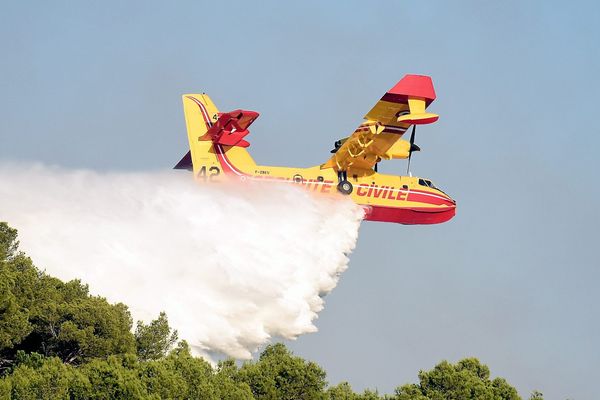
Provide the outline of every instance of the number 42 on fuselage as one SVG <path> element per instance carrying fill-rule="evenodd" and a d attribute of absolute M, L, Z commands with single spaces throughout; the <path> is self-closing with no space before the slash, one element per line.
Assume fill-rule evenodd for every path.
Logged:
<path fill-rule="evenodd" d="M 421 149 L 414 143 L 416 125 L 429 124 L 437 121 L 439 116 L 425 111 L 436 96 L 430 76 L 406 75 L 378 101 L 364 117 L 365 121 L 349 136 L 335 142 L 331 157 L 324 164 L 308 168 L 295 168 L 257 165 L 246 149 L 250 145 L 244 138 L 249 133 L 248 128 L 259 114 L 253 111 L 239 110 L 220 113 L 207 94 L 189 94 L 182 96 L 190 150 L 174 168 L 192 170 L 199 181 L 216 181 L 227 175 L 246 179 L 293 183 L 303 185 L 307 190 L 325 192 L 338 191 L 349 196 L 364 209 L 366 220 L 412 224 L 432 224 L 446 222 L 455 215 L 456 202 L 427 179 L 410 176 L 385 175 L 377 172 L 377 165 L 381 160 L 398 159 L 408 159 L 409 166 L 412 153 Z M 409 141 L 400 138 L 412 127 Z"/>

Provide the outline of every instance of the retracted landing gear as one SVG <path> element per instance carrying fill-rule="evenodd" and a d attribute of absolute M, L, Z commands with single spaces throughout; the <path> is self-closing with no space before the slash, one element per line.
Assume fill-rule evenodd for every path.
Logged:
<path fill-rule="evenodd" d="M 347 171 L 338 171 L 338 180 L 339 182 L 337 186 L 337 190 L 343 194 L 347 195 L 351 194 L 353 190 L 353 186 L 347 179 Z"/>

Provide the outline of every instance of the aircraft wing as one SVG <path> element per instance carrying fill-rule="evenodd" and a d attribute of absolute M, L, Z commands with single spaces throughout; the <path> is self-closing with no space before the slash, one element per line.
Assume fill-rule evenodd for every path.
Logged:
<path fill-rule="evenodd" d="M 410 150 L 410 142 L 403 140 L 399 140 L 409 127 L 414 124 L 428 124 L 436 121 L 440 116 L 424 111 L 436 97 L 431 77 L 419 75 L 406 75 L 378 101 L 375 105 L 364 117 L 365 121 L 347 138 L 337 141 L 332 157 L 322 165 L 320 169 L 333 168 L 337 171 L 346 171 L 350 168 L 355 169 L 370 169 L 382 159 L 407 158 Z"/>

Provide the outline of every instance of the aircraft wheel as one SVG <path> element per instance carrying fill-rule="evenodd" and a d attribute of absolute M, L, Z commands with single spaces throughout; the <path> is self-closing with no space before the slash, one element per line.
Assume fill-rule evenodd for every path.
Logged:
<path fill-rule="evenodd" d="M 353 190 L 353 186 L 349 181 L 345 180 L 340 182 L 339 183 L 337 186 L 337 190 L 343 194 L 347 195 L 351 194 Z"/>

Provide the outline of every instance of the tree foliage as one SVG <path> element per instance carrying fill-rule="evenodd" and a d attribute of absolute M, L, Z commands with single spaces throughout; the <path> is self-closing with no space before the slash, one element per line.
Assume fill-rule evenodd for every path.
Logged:
<path fill-rule="evenodd" d="M 469 399 L 494 400 L 520 400 L 517 391 L 502 378 L 490 379 L 490 372 L 488 367 L 482 364 L 476 358 L 466 358 L 455 364 L 444 361 L 435 366 L 433 370 L 419 372 L 419 384 L 409 384 L 397 388 L 395 399 L 400 400 L 427 400 L 446 399 L 450 400 Z"/>
<path fill-rule="evenodd" d="M 282 344 L 278 343 L 267 347 L 260 356 L 258 361 L 245 363 L 240 370 L 241 380 L 249 385 L 256 399 L 267 400 L 320 399 L 326 399 L 324 389 L 326 385 L 326 374 L 319 366 L 312 362 L 308 362 L 299 357 L 295 356 Z"/>
<path fill-rule="evenodd" d="M 165 356 L 177 341 L 178 335 L 176 330 L 171 330 L 168 323 L 168 319 L 165 313 L 161 312 L 158 318 L 147 325 L 138 320 L 135 336 L 138 357 L 143 361 L 157 360 Z"/>
<path fill-rule="evenodd" d="M 0 380 L 0 398 L 27 399 L 203 399 L 211 400 L 226 399 L 252 399 L 252 394 L 248 386 L 216 373 L 206 361 L 190 355 L 188 349 L 180 348 L 159 361 L 140 362 L 135 355 L 111 356 L 106 359 L 95 359 L 79 366 L 75 366 L 63 363 L 59 358 L 38 356 L 34 362 L 23 362 L 17 365 L 12 373 Z"/>
<path fill-rule="evenodd" d="M 55 356 L 68 364 L 78 364 L 90 359 L 117 354 L 123 354 L 135 351 L 135 341 L 131 331 L 132 320 L 127 307 L 122 304 L 110 304 L 103 298 L 89 295 L 88 287 L 77 280 L 65 283 L 38 270 L 27 256 L 18 250 L 15 231 L 2 222 L 0 228 L 0 272 L 0 369 L 4 370 L 11 367 L 19 350 L 29 353 L 34 352 L 50 357 Z"/>

